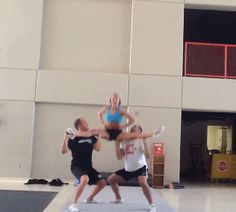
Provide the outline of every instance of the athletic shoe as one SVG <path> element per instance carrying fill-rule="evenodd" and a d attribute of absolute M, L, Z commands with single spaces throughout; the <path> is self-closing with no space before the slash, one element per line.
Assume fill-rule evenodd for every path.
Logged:
<path fill-rule="evenodd" d="M 156 212 L 157 211 L 154 204 L 150 204 L 149 207 L 150 212 Z"/>
<path fill-rule="evenodd" d="M 73 139 L 74 139 L 76 135 L 76 131 L 71 128 L 67 128 L 66 130 L 66 134 L 70 135 L 70 138 Z"/>
<path fill-rule="evenodd" d="M 124 200 L 122 199 L 118 199 L 120 200 L 116 199 L 112 201 L 109 202 L 112 203 L 119 204 L 123 204 L 124 202 Z"/>
<path fill-rule="evenodd" d="M 94 199 L 90 200 L 90 201 L 86 199 L 85 198 L 84 203 L 92 204 L 96 204 L 100 202 Z"/>
<path fill-rule="evenodd" d="M 158 138 L 165 130 L 165 126 L 163 126 L 159 128 L 155 130 L 154 129 L 153 136 L 153 137 Z"/>
<path fill-rule="evenodd" d="M 76 204 L 71 204 L 68 209 L 73 212 L 79 212 L 79 210 L 76 206 Z"/>

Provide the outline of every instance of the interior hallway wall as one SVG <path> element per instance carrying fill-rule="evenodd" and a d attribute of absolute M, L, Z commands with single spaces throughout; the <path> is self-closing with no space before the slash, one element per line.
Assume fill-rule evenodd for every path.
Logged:
<path fill-rule="evenodd" d="M 144 129 L 151 130 L 163 124 L 167 125 L 167 130 L 161 140 L 166 143 L 165 148 L 167 160 L 165 182 L 178 181 L 179 177 L 181 109 L 202 110 L 235 111 L 235 98 L 231 98 L 236 85 L 234 80 L 218 81 L 214 79 L 199 80 L 182 78 L 183 42 L 183 20 L 185 3 L 197 5 L 200 7 L 208 5 L 223 6 L 236 6 L 233 0 L 216 1 L 188 0 L 150 0 L 40 0 L 33 1 L 26 0 L 0 0 L 1 25 L 0 30 L 0 132 L 1 138 L 0 147 L 1 151 L 0 158 L 4 171 L 0 173 L 0 177 L 31 177 L 30 173 L 35 177 L 71 177 L 67 167 L 69 156 L 63 156 L 59 154 L 61 138 L 64 130 L 79 113 L 87 116 L 91 125 L 99 125 L 96 113 L 97 109 L 108 102 L 109 97 L 113 91 L 120 93 L 123 106 L 128 106 L 133 115 L 137 112 L 142 115 L 136 116 L 136 121 L 144 126 Z M 94 155 L 95 164 L 101 171 L 112 171 L 123 165 L 113 157 L 112 143 L 105 143 L 103 151 Z M 211 99 L 213 91 L 204 92 L 211 85 L 218 90 L 220 94 L 227 93 L 222 102 L 219 96 Z M 197 87 L 199 82 L 204 82 L 203 87 Z M 36 114 L 34 109 L 36 104 Z"/>

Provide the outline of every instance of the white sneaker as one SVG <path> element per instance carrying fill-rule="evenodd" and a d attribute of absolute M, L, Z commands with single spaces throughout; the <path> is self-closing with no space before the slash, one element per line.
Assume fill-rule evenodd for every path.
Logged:
<path fill-rule="evenodd" d="M 90 200 L 85 199 L 84 202 L 85 203 L 92 204 L 96 204 L 100 202 L 94 199 L 89 201 Z"/>
<path fill-rule="evenodd" d="M 153 136 L 153 137 L 158 138 L 165 130 L 165 126 L 163 126 L 159 128 L 155 130 L 154 129 Z"/>
<path fill-rule="evenodd" d="M 109 202 L 112 203 L 119 204 L 123 204 L 124 202 L 124 200 L 122 199 L 116 199 L 112 201 Z"/>
<path fill-rule="evenodd" d="M 76 206 L 78 205 L 74 204 L 71 204 L 68 209 L 73 212 L 79 212 L 79 210 Z"/>
<path fill-rule="evenodd" d="M 73 139 L 74 139 L 76 135 L 76 131 L 71 128 L 67 128 L 66 130 L 66 134 L 70 135 L 70 138 Z"/>
<path fill-rule="evenodd" d="M 156 212 L 157 211 L 154 204 L 150 204 L 149 207 L 150 212 Z"/>

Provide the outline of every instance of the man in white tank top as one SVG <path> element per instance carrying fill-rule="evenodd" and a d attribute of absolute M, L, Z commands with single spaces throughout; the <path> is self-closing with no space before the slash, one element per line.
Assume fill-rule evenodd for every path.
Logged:
<path fill-rule="evenodd" d="M 148 176 L 146 158 L 149 159 L 149 154 L 147 146 L 146 141 L 142 139 L 134 139 L 136 140 L 124 141 L 120 142 L 116 140 L 116 155 L 119 160 L 124 159 L 125 168 L 117 171 L 108 177 L 108 181 L 115 195 L 115 200 L 111 203 L 123 203 L 120 193 L 118 184 L 122 179 L 127 181 L 133 178 L 137 178 L 139 183 L 142 188 L 144 194 L 148 201 L 149 205 L 150 212 L 156 212 L 156 210 L 152 197 L 149 185 L 148 186 L 147 180 Z M 142 130 L 141 126 L 136 125 L 131 128 L 131 132 L 137 132 L 141 134 Z"/>

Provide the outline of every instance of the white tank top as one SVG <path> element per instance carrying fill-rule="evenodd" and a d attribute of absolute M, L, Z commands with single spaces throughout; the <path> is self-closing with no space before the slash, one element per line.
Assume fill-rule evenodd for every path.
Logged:
<path fill-rule="evenodd" d="M 144 166 L 147 165 L 144 152 L 144 145 L 142 140 L 141 139 L 138 139 L 134 140 L 121 142 L 121 148 L 124 149 L 125 154 L 124 158 L 125 170 L 129 172 L 135 171 Z"/>

